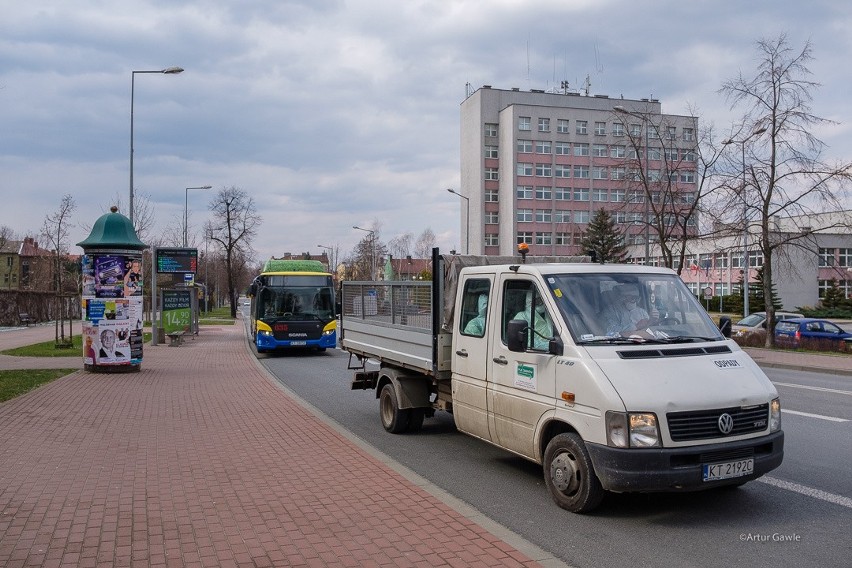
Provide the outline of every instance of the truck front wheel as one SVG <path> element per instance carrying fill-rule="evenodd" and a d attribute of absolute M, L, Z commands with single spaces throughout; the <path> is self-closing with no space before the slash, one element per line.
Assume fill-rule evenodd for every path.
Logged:
<path fill-rule="evenodd" d="M 382 424 L 386 431 L 397 434 L 405 431 L 409 428 L 410 413 L 410 409 L 400 409 L 393 384 L 389 383 L 382 388 L 379 401 L 380 405 L 380 413 Z"/>
<path fill-rule="evenodd" d="M 572 512 L 581 513 L 589 512 L 599 505 L 604 495 L 604 491 L 595 473 L 587 450 L 581 438 L 575 433 L 558 434 L 549 442 L 545 451 L 543 463 L 545 482 L 554 500 L 560 507 Z"/>

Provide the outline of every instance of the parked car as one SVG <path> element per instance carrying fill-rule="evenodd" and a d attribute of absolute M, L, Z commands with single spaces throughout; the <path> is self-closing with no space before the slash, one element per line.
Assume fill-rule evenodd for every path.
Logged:
<path fill-rule="evenodd" d="M 847 332 L 832 322 L 825 320 L 810 318 L 797 318 L 777 322 L 775 329 L 775 342 L 777 346 L 796 348 L 810 343 L 814 348 L 845 349 L 847 341 L 852 341 L 852 333 Z"/>
<path fill-rule="evenodd" d="M 762 311 L 752 313 L 732 326 L 732 337 L 743 337 L 749 334 L 762 329 L 766 329 L 766 312 Z M 794 318 L 800 318 L 805 317 L 800 313 L 794 313 L 790 312 L 776 311 L 776 322 Z"/>

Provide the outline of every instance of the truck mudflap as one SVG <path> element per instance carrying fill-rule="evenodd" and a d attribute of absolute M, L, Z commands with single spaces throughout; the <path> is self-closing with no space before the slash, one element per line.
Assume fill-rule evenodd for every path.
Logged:
<path fill-rule="evenodd" d="M 778 467 L 782 463 L 784 439 L 783 430 L 766 436 L 733 442 L 679 448 L 643 449 L 630 449 L 614 448 L 598 444 L 586 443 L 597 476 L 603 488 L 613 492 L 654 492 L 699 491 L 727 485 L 738 485 L 755 479 Z"/>

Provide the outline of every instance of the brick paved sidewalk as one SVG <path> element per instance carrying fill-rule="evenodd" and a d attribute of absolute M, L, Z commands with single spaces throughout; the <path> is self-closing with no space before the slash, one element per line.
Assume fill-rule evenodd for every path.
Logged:
<path fill-rule="evenodd" d="M 247 350 L 241 326 L 204 327 L 202 335 L 178 348 L 146 345 L 140 373 L 105 375 L 80 371 L 0 405 L 0 566 L 524 566 L 563 564 L 497 526 L 490 532 L 475 520 L 475 512 L 460 513 L 360 447 L 277 387 Z"/>

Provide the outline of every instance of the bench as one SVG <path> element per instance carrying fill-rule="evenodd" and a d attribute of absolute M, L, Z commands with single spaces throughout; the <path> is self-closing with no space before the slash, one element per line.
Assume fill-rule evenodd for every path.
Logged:
<path fill-rule="evenodd" d="M 29 315 L 28 313 L 19 313 L 19 319 L 21 323 L 26 325 L 28 327 L 29 324 L 34 321 Z"/>
<path fill-rule="evenodd" d="M 170 341 L 169 346 L 178 346 L 182 345 L 183 341 L 183 337 L 185 333 L 184 331 L 175 331 L 166 334 Z"/>

